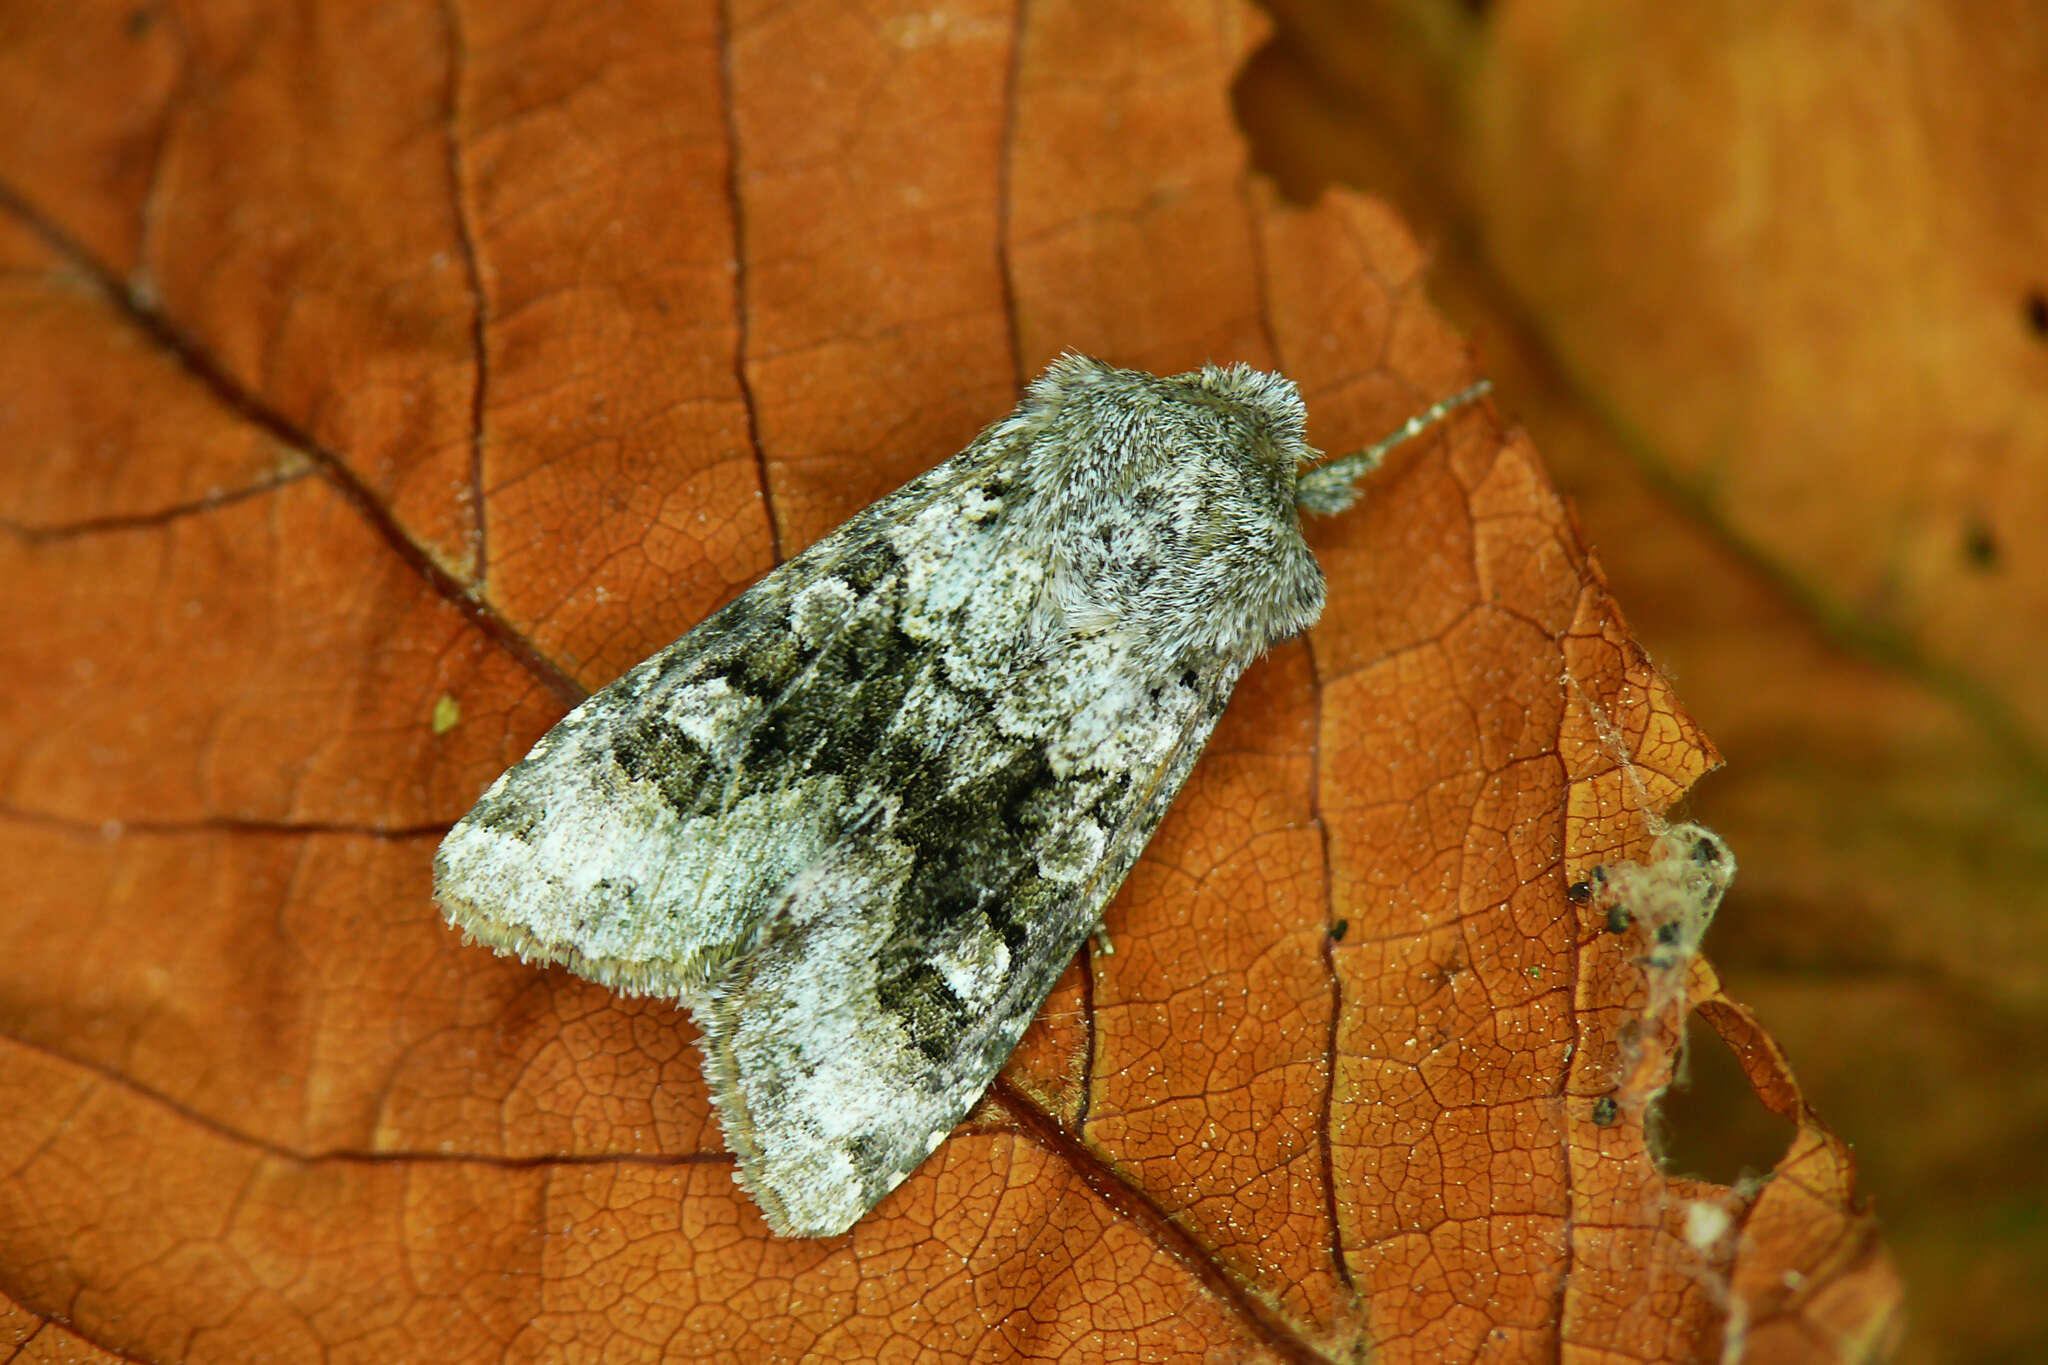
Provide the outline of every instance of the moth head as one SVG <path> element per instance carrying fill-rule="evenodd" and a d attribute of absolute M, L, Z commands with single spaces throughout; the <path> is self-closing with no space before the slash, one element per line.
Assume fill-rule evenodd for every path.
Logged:
<path fill-rule="evenodd" d="M 1066 355 L 1033 385 L 1020 416 L 1017 452 L 1037 489 L 1031 536 L 1048 550 L 1050 589 L 1060 614 L 1077 633 L 1122 632 L 1137 653 L 1161 668 L 1180 668 L 1212 657 L 1244 661 L 1315 622 L 1324 602 L 1323 578 L 1301 534 L 1295 499 L 1297 470 L 1316 456 L 1305 441 L 1305 409 L 1292 381 L 1240 365 L 1205 368 L 1165 378 Z"/>

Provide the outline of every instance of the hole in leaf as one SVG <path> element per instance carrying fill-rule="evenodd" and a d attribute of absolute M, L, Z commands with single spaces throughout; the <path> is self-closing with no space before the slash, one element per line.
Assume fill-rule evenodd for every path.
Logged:
<path fill-rule="evenodd" d="M 1772 1171 L 1797 1131 L 1792 1123 L 1769 1111 L 1756 1096 L 1737 1059 L 1711 1026 L 1695 1016 L 1688 1018 L 1684 1059 L 1677 1077 L 1652 1110 L 1650 1145 L 1666 1175 L 1699 1177 L 1729 1187 Z"/>

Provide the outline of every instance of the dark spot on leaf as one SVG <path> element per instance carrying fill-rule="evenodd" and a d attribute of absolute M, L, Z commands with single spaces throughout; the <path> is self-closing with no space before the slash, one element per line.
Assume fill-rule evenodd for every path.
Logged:
<path fill-rule="evenodd" d="M 1348 931 L 1348 920 L 1339 919 L 1332 924 L 1329 935 L 1333 942 L 1341 942 Z"/>
<path fill-rule="evenodd" d="M 1989 525 L 1980 518 L 1973 518 L 1964 528 L 1963 549 L 1966 562 L 1975 570 L 1989 572 L 1998 568 L 2001 558 L 2001 549 L 1997 539 Z"/>
<path fill-rule="evenodd" d="M 1572 903 L 1578 905 L 1588 904 L 1592 898 L 1592 884 L 1588 881 L 1582 880 L 1572 884 L 1567 891 L 1568 900 Z"/>
<path fill-rule="evenodd" d="M 1625 906 L 1616 905 L 1609 908 L 1606 918 L 1606 926 L 1608 933 L 1621 934 L 1627 931 L 1633 919 Z"/>
<path fill-rule="evenodd" d="M 1602 1096 L 1595 1101 L 1592 1107 L 1591 1117 L 1598 1126 L 1610 1126 L 1618 1120 L 1618 1106 L 1612 1096 Z"/>

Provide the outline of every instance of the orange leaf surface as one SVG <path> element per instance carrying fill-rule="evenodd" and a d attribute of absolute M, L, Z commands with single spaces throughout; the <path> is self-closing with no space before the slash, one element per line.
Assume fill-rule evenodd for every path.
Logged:
<path fill-rule="evenodd" d="M 0 975 L 0 1344 L 24 1359 L 1352 1359 L 1676 1360 L 1870 1355 L 1889 1332 L 1895 1291 L 1841 1145 L 1807 1110 L 1776 1048 L 1696 960 L 1674 987 L 1567 889 L 1597 865 L 1645 856 L 1661 815 L 1716 756 L 1635 643 L 1528 441 L 1473 415 L 1395 457 L 1354 513 L 1314 528 L 1332 594 L 1324 624 L 1252 670 L 1178 804 L 1107 916 L 1117 954 L 1082 953 L 986 1101 L 927 1165 L 844 1238 L 776 1241 L 731 1181 L 685 1015 L 463 946 L 428 899 L 440 832 L 566 708 L 876 496 L 958 448 L 1062 348 L 1162 371 L 1240 359 L 1295 377 L 1326 449 L 1361 444 L 1471 377 L 1463 347 L 1423 301 L 1423 254 L 1388 209 L 1352 195 L 1288 209 L 1247 172 L 1225 91 L 1263 26 L 1242 6 L 981 3 L 938 9 L 813 3 L 560 11 L 545 6 L 17 6 L 0 17 L 1 406 L 0 660 L 0 830 L 15 877 Z M 1770 1183 L 1739 1190 L 1666 1176 L 1644 1125 L 1694 1004 L 1800 1134 Z"/>

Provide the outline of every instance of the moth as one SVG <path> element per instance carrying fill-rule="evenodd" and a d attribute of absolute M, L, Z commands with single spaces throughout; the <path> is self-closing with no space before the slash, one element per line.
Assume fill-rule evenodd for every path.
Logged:
<path fill-rule="evenodd" d="M 1305 407 L 1290 380 L 1235 364 L 1161 378 L 1068 354 L 1032 383 L 1018 407 L 954 457 L 872 505 L 571 712 L 489 788 L 438 848 L 434 892 L 452 924 L 499 952 L 567 969 L 620 991 L 675 997 L 698 1022 L 709 1087 L 742 1184 L 778 1235 L 842 1233 L 933 1152 L 984 1091 L 1140 854 L 1203 748 L 1243 669 L 1266 648 L 1313 625 L 1325 604 L 1324 578 L 1301 533 L 1300 512 L 1339 512 L 1387 450 L 1484 391 L 1483 384 L 1436 406 L 1372 449 L 1323 465 L 1305 440 Z"/>

